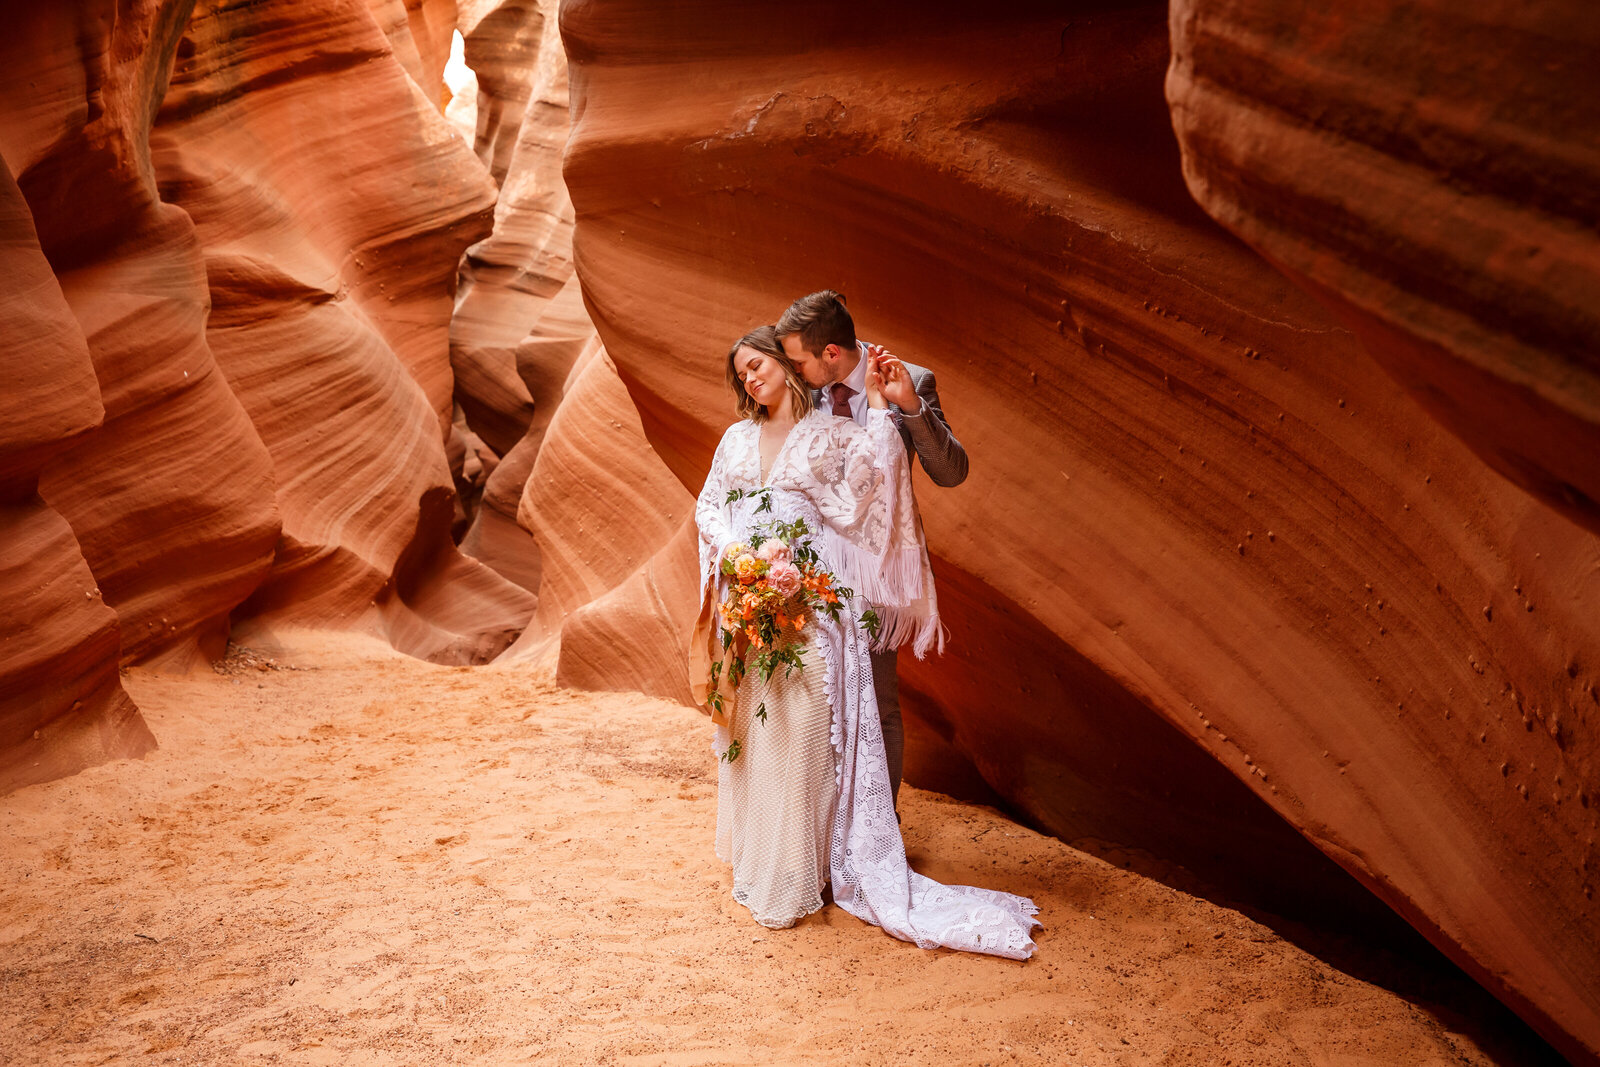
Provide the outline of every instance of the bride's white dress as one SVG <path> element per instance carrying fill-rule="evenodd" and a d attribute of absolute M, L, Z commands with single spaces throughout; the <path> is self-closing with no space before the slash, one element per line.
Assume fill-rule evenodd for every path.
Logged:
<path fill-rule="evenodd" d="M 1028 898 L 975 887 L 942 885 L 909 869 L 897 820 L 871 675 L 868 635 L 857 618 L 864 604 L 857 601 L 835 623 L 819 615 L 807 628 L 806 669 L 784 678 L 781 668 L 767 683 L 752 669 L 738 690 L 730 725 L 717 727 L 716 752 L 725 752 L 736 737 L 742 746 L 737 760 L 719 762 L 717 855 L 733 866 L 734 896 L 765 926 L 786 927 L 822 906 L 821 890 L 831 879 L 835 903 L 861 918 L 926 949 L 940 946 L 1021 959 L 1032 955 L 1036 907 Z M 722 548 L 776 522 L 806 521 L 823 564 L 883 618 L 880 647 L 911 645 L 919 656 L 942 642 L 934 589 L 902 442 L 887 412 L 874 410 L 864 426 L 817 411 L 797 422 L 762 480 L 758 424 L 746 420 L 729 428 L 719 446 L 697 506 L 704 611 L 727 591 L 717 566 Z M 704 696 L 704 680 L 690 676 Z M 729 490 L 747 494 L 730 502 Z"/>

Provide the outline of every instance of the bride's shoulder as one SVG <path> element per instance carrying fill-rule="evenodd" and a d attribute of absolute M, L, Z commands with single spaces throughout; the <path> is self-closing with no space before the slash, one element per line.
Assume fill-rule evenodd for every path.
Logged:
<path fill-rule="evenodd" d="M 749 431 L 755 424 L 752 420 L 745 418 L 730 424 L 724 431 L 721 437 L 719 446 L 738 440 L 747 435 Z"/>

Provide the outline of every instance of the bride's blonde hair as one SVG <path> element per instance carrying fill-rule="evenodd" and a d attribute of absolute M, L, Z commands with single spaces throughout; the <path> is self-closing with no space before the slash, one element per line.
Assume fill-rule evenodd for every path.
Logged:
<path fill-rule="evenodd" d="M 765 406 L 755 401 L 747 391 L 735 368 L 735 358 L 740 348 L 749 347 L 775 360 L 784 372 L 792 409 L 797 420 L 814 410 L 815 404 L 812 389 L 804 380 L 779 343 L 775 328 L 769 324 L 751 331 L 734 343 L 728 352 L 726 362 L 726 379 L 735 396 L 736 410 L 739 416 L 760 423 L 769 417 Z"/>

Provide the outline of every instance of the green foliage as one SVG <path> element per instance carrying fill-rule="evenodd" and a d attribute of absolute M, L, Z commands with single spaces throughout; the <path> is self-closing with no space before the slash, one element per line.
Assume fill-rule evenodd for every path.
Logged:
<path fill-rule="evenodd" d="M 767 717 L 766 707 L 764 701 L 759 704 L 755 712 L 755 716 L 765 724 Z"/>
<path fill-rule="evenodd" d="M 769 681 L 780 665 L 784 667 L 784 677 L 788 678 L 794 670 L 803 670 L 805 665 L 800 649 L 792 644 L 779 648 L 769 647 L 761 650 L 753 657 L 755 666 L 764 681 Z"/>
<path fill-rule="evenodd" d="M 882 620 L 875 610 L 869 607 L 860 615 L 860 622 L 867 631 L 871 639 L 876 640 L 881 629 Z"/>
<path fill-rule="evenodd" d="M 720 755 L 719 760 L 731 763 L 739 757 L 741 750 L 741 743 L 735 738 L 731 743 L 727 750 Z"/>

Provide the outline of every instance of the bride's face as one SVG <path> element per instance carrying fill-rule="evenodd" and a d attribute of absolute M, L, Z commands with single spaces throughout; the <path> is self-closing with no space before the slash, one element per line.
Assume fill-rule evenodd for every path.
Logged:
<path fill-rule="evenodd" d="M 779 362 L 769 355 L 746 345 L 735 354 L 734 368 L 746 391 L 759 404 L 770 407 L 783 399 L 787 390 L 785 370 Z"/>

